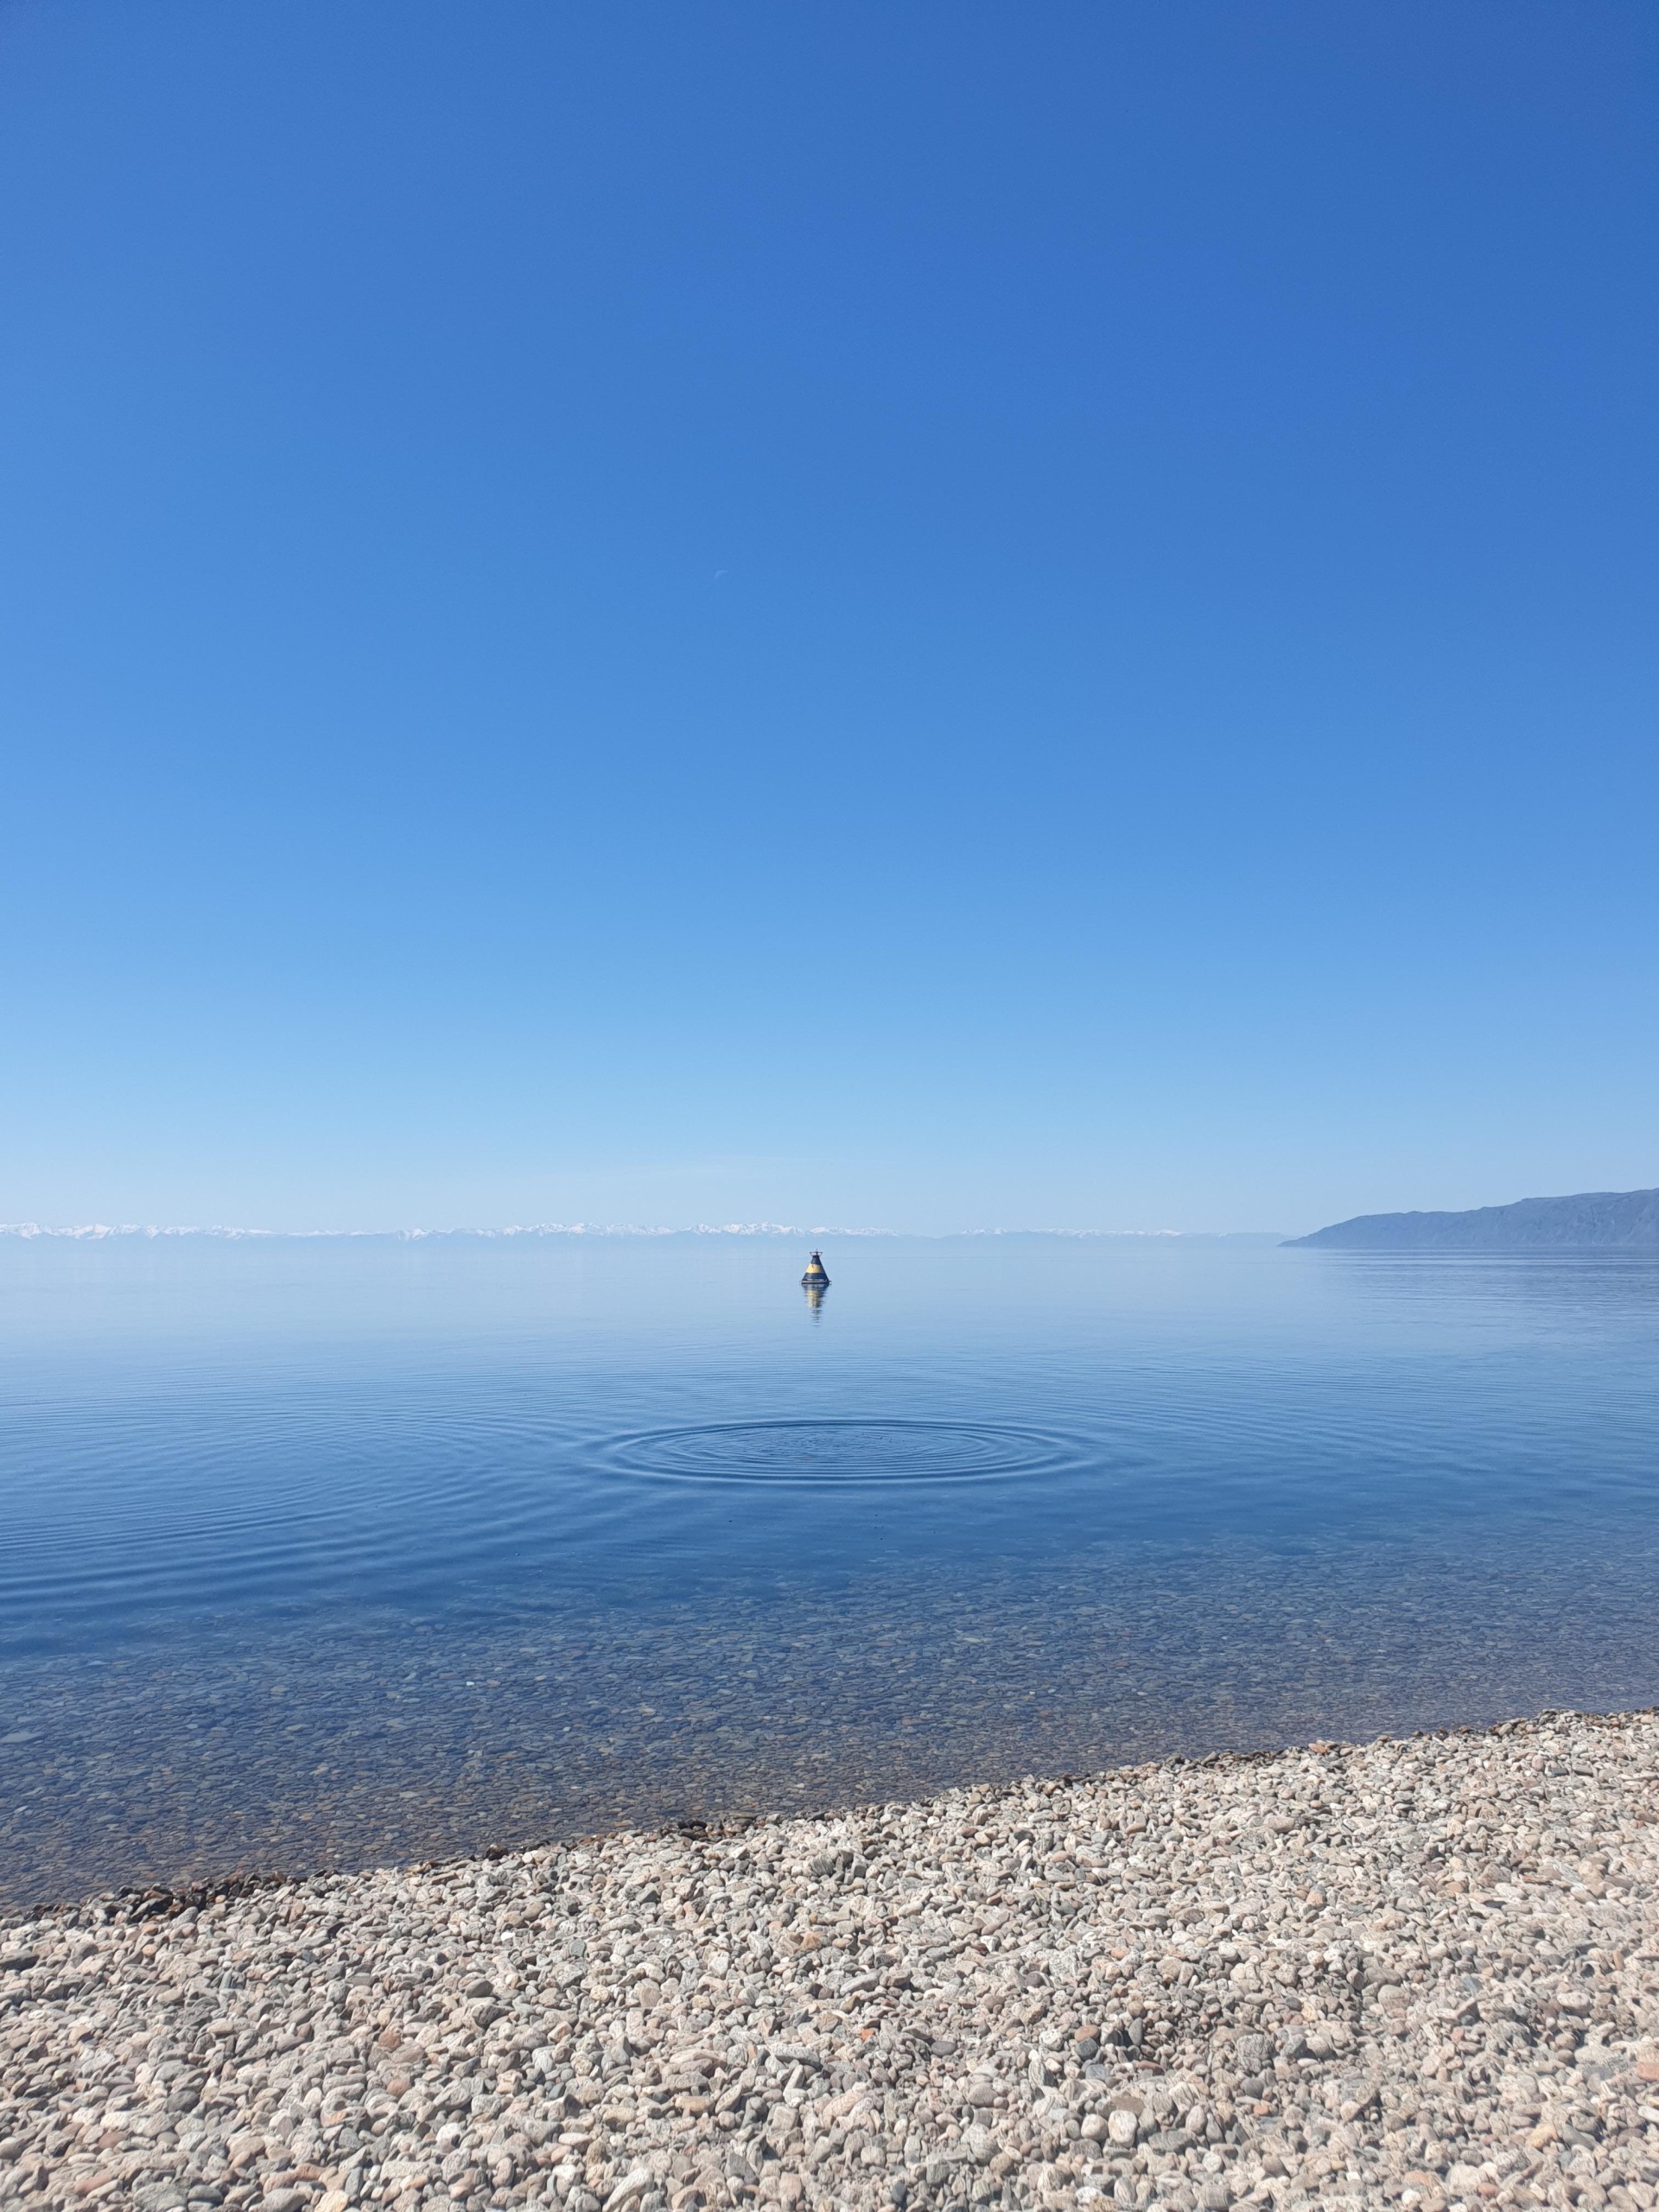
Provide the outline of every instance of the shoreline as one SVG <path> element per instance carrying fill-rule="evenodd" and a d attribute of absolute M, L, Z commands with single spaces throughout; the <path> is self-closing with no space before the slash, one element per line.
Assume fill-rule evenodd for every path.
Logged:
<path fill-rule="evenodd" d="M 571 2212 L 697 2212 L 697 2207 L 1166 2207 L 1213 2212 L 1232 2202 L 1440 2206 L 1557 2202 L 1653 2212 L 1659 2193 L 1659 1713 L 1548 1715 L 1484 1729 L 1160 1763 L 1077 1779 L 1026 1780 L 812 1818 L 787 1815 L 342 1875 L 241 1878 L 182 1895 L 105 1896 L 0 1926 L 0 2204 L 258 2205 L 269 2212 L 548 2203 Z"/>

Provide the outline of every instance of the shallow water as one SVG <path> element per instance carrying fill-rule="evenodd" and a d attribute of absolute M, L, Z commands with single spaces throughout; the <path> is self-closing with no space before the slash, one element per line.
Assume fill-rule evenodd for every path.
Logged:
<path fill-rule="evenodd" d="M 0 1899 L 11 1903 L 247 1866 L 356 1864 L 766 1805 L 809 1808 L 1039 1770 L 1081 1771 L 1126 1758 L 1494 1718 L 1558 1703 L 1603 1707 L 1658 1702 L 1659 1262 L 1624 1254 L 1484 1257 L 1349 1254 L 1184 1240 L 852 1239 L 823 1246 L 833 1287 L 815 1311 L 798 1285 L 805 1250 L 766 1238 L 0 1243 Z"/>

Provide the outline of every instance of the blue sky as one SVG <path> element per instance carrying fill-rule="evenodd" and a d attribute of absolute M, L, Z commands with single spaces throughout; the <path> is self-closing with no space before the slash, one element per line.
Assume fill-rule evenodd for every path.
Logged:
<path fill-rule="evenodd" d="M 549 4 L 549 0 L 12 0 L 0 34 L 0 660 L 7 824 L 0 893 L 0 1217 L 312 1226 L 770 1219 L 894 1226 L 1301 1228 L 1357 1211 L 1659 1182 L 1656 894 L 1656 16 L 1636 4 Z"/>

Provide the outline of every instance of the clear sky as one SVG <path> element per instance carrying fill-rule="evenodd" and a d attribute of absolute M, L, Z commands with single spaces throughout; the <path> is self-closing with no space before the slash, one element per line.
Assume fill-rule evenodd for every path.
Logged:
<path fill-rule="evenodd" d="M 0 695 L 4 725 L 0 1218 L 386 1227 L 563 1220 L 1301 1230 L 1353 1211 L 1659 1183 L 1657 441 L 1659 13 L 1606 0 L 10 0 L 0 13 Z"/>

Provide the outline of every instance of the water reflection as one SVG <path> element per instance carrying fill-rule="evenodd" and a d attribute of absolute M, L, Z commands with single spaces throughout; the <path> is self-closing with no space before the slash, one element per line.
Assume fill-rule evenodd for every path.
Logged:
<path fill-rule="evenodd" d="M 0 1248 L 0 1733 L 26 1778 L 0 1813 L 0 1903 L 228 1865 L 371 1860 L 728 1807 L 844 1802 L 972 1779 L 1133 1757 L 1658 1699 L 1659 1263 L 1628 1254 L 1450 1258 L 1094 1240 L 884 1240 L 836 1247 L 837 1328 L 798 1328 L 797 1249 L 771 1239 Z M 829 1287 L 802 1285 L 816 1325 Z"/>

